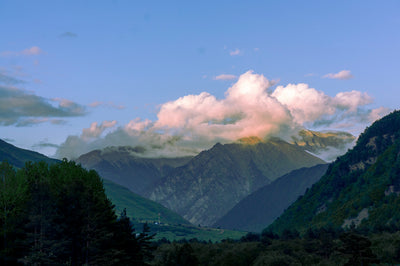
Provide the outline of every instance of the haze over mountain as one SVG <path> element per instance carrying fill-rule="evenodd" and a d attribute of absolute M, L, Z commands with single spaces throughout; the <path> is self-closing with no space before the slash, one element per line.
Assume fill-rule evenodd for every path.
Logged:
<path fill-rule="evenodd" d="M 334 131 L 320 132 L 308 130 L 300 130 L 297 135 L 293 135 L 291 143 L 297 145 L 305 150 L 309 151 L 313 153 L 322 159 L 329 162 L 334 160 L 339 156 L 344 154 L 347 150 L 353 146 L 356 138 L 348 132 L 338 131 Z"/>
<path fill-rule="evenodd" d="M 143 152 L 143 148 L 139 147 L 109 147 L 103 150 L 95 150 L 79 157 L 76 161 L 86 168 L 90 169 L 94 169 L 104 178 L 126 187 L 132 191 L 141 195 L 143 195 L 146 190 L 165 175 L 169 173 L 173 168 L 181 166 L 187 163 L 192 157 L 164 158 L 144 158 L 140 156 Z"/>
<path fill-rule="evenodd" d="M 259 232 L 274 221 L 289 206 L 310 187 L 324 175 L 328 167 L 328 164 L 321 164 L 311 167 L 303 168 L 295 170 L 277 179 L 270 184 L 264 186 L 247 196 L 237 204 L 227 213 L 216 222 L 213 226 L 229 229 L 242 230 L 246 231 Z"/>
<path fill-rule="evenodd" d="M 152 199 L 175 211 L 194 224 L 210 225 L 214 223 L 242 199 L 259 188 L 269 183 L 279 177 L 295 169 L 308 166 L 324 163 L 322 160 L 306 152 L 301 148 L 278 139 L 263 141 L 257 138 L 241 139 L 241 143 L 225 144 L 217 144 L 209 150 L 204 151 L 189 161 L 186 165 L 176 168 L 170 173 L 159 181 L 154 188 L 148 191 L 147 196 Z"/>
<path fill-rule="evenodd" d="M 347 228 L 353 224 L 357 227 L 363 228 L 368 230 L 385 227 L 400 228 L 400 111 L 395 111 L 385 117 L 375 122 L 359 136 L 356 146 L 330 165 L 325 175 L 305 193 L 305 195 L 292 204 L 269 228 L 274 231 L 281 232 L 286 229 L 296 229 L 303 232 L 310 227 L 330 226 Z"/>

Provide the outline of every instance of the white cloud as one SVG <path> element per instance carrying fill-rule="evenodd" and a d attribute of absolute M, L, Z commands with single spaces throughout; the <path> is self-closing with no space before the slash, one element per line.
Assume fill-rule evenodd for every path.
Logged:
<path fill-rule="evenodd" d="M 236 50 L 230 51 L 230 55 L 232 56 L 236 56 L 240 54 L 241 52 L 238 48 L 234 49 Z"/>
<path fill-rule="evenodd" d="M 373 101 L 368 94 L 356 91 L 342 92 L 332 97 L 304 83 L 279 86 L 272 91 L 271 87 L 276 83 L 261 75 L 248 71 L 240 76 L 237 81 L 226 91 L 224 99 L 218 99 L 206 91 L 196 95 L 187 95 L 161 105 L 155 121 L 137 118 L 107 134 L 103 137 L 100 136 L 105 125 L 94 124 L 80 136 L 70 136 L 57 152 L 57 157 L 76 157 L 93 149 L 109 146 L 127 145 L 132 146 L 140 145 L 146 149 L 144 156 L 164 156 L 193 155 L 205 149 L 209 148 L 217 142 L 228 143 L 243 137 L 256 136 L 263 138 L 274 136 L 285 137 L 289 140 L 291 136 L 306 127 L 310 129 L 341 129 L 345 126 L 359 129 L 361 123 L 367 124 L 383 114 L 385 110 L 369 110 L 365 107 Z M 93 137 L 85 139 L 86 135 Z"/>
<path fill-rule="evenodd" d="M 217 76 L 213 79 L 216 80 L 232 80 L 237 78 L 237 76 L 236 75 L 228 74 L 222 74 Z"/>
<path fill-rule="evenodd" d="M 323 78 L 337 79 L 342 80 L 346 80 L 350 79 L 354 77 L 351 73 L 351 71 L 347 70 L 343 70 L 337 73 L 329 73 L 323 76 Z"/>

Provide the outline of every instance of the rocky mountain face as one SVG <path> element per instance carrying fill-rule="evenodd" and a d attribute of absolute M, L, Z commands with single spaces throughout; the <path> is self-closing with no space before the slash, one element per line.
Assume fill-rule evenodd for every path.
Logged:
<path fill-rule="evenodd" d="M 103 150 L 95 150 L 81 156 L 75 161 L 86 168 L 95 170 L 104 178 L 126 187 L 132 191 L 141 195 L 147 190 L 156 182 L 160 180 L 163 176 L 168 174 L 171 170 L 187 163 L 192 157 L 166 158 L 144 158 L 139 156 L 140 152 L 140 147 L 111 147 Z"/>
<path fill-rule="evenodd" d="M 328 168 L 328 164 L 322 164 L 311 167 L 307 167 L 295 170 L 277 179 L 270 184 L 264 186 L 243 199 L 226 214 L 215 223 L 213 227 L 218 227 L 245 231 L 260 232 L 267 226 L 273 222 L 291 204 L 309 188 L 323 176 Z"/>
<path fill-rule="evenodd" d="M 309 227 L 319 228 L 324 226 L 343 227 L 354 226 L 368 230 L 380 227 L 400 228 L 400 117 L 400 111 L 396 111 L 375 122 L 361 134 L 355 147 L 339 158 L 330 165 L 325 175 L 307 191 L 305 195 L 292 204 L 268 229 L 281 233 L 285 229 L 296 229 L 303 233 Z"/>
<path fill-rule="evenodd" d="M 315 154 L 321 158 L 327 161 L 331 161 L 335 159 L 339 156 L 344 154 L 350 148 L 354 145 L 355 137 L 349 133 L 345 132 L 335 131 L 337 132 L 320 132 L 308 130 L 301 130 L 297 136 L 292 136 L 292 140 L 291 143 L 300 147 Z"/>
<path fill-rule="evenodd" d="M 256 190 L 283 175 L 293 170 L 304 167 L 310 167 L 325 162 L 320 159 L 306 152 L 302 148 L 277 139 L 266 141 L 252 138 L 242 139 L 239 143 L 227 144 L 217 144 L 209 150 L 202 152 L 193 158 L 186 164 L 173 170 L 157 182 L 155 187 L 147 191 L 146 195 L 151 199 L 160 203 L 181 215 L 193 224 L 212 225 L 242 199 Z"/>

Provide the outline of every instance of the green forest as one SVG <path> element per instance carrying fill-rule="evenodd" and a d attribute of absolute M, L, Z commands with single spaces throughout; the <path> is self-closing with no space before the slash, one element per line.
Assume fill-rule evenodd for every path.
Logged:
<path fill-rule="evenodd" d="M 60 163 L 49 166 L 45 162 L 33 163 L 28 163 L 22 168 L 16 170 L 6 162 L 0 163 L 0 206 L 1 236 L 0 253 L 2 265 L 142 265 L 150 256 L 151 247 L 150 242 L 152 237 L 146 224 L 141 233 L 135 232 L 124 210 L 117 218 L 113 204 L 106 196 L 101 178 L 95 171 L 88 171 L 72 162 L 65 160 Z"/>
<path fill-rule="evenodd" d="M 267 229 L 260 234 L 250 233 L 239 239 L 226 239 L 220 242 L 202 241 L 195 239 L 174 241 L 170 241 L 165 238 L 154 240 L 154 235 L 146 223 L 139 232 L 135 231 L 125 211 L 117 216 L 113 205 L 106 195 L 101 178 L 94 170 L 88 171 L 73 162 L 65 160 L 58 164 L 48 165 L 44 162 L 28 163 L 24 167 L 17 169 L 5 162 L 0 163 L 1 192 L 0 197 L 1 240 L 0 252 L 2 265 L 347 265 L 392 264 L 400 262 L 400 233 L 394 228 L 387 227 L 375 232 L 361 231 L 354 227 L 346 231 L 332 228 L 308 229 L 303 235 L 295 230 L 285 230 L 279 235 Z"/>

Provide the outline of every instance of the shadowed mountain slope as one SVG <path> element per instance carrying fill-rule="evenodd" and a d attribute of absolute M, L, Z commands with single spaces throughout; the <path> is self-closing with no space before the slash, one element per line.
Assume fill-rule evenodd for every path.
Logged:
<path fill-rule="evenodd" d="M 37 152 L 19 148 L 0 139 L 0 161 L 6 161 L 10 164 L 16 167 L 21 168 L 25 165 L 25 162 L 29 161 L 36 162 L 43 161 L 49 164 L 57 163 L 61 161 L 53 159 L 46 156 Z"/>
<path fill-rule="evenodd" d="M 328 164 L 320 164 L 312 167 L 297 169 L 277 179 L 273 182 L 257 190 L 242 200 L 236 205 L 225 215 L 214 224 L 214 227 L 218 227 L 230 229 L 259 232 L 274 221 L 278 216 L 282 214 L 284 210 L 300 196 L 304 194 L 306 189 L 310 187 L 322 177 L 328 168 Z"/>

